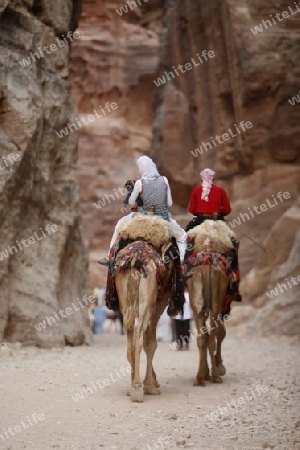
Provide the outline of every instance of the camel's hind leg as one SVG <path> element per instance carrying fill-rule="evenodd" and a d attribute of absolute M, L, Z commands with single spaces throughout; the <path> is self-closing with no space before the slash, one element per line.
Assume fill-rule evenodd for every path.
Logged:
<path fill-rule="evenodd" d="M 220 333 L 221 328 L 217 329 L 223 324 L 218 323 L 217 320 L 221 313 L 223 303 L 223 299 L 225 298 L 227 286 L 227 282 L 226 275 L 219 269 L 216 268 L 212 271 L 211 276 L 212 286 L 214 286 L 211 297 L 211 302 L 210 325 L 211 329 L 210 334 L 208 345 L 211 360 L 212 368 L 211 377 L 211 381 L 217 383 L 222 383 L 221 374 L 218 369 L 218 363 L 221 363 L 221 358 L 220 347 L 221 343 L 219 339 Z M 219 346 L 219 358 L 217 363 L 217 357 L 215 353 Z M 222 372 L 221 365 L 219 370 Z M 223 339 L 225 336 L 223 331 L 223 333 Z M 224 332 L 225 330 L 224 326 L 223 328 Z"/>
<path fill-rule="evenodd" d="M 138 308 L 138 316 L 135 320 L 134 343 L 135 360 L 134 365 L 134 376 L 131 391 L 131 398 L 133 401 L 142 402 L 144 393 L 140 376 L 140 355 L 144 340 L 144 335 L 146 339 L 149 328 L 153 328 L 155 324 L 154 332 L 150 330 L 150 343 L 151 341 L 149 356 L 149 358 L 147 353 L 147 365 L 149 368 L 149 374 L 153 380 L 152 361 L 156 346 L 156 338 L 155 334 L 157 319 L 156 323 L 151 319 L 155 316 L 157 293 L 156 272 L 149 270 L 148 276 L 145 278 L 141 278 L 139 285 L 138 294 L 139 301 Z M 154 334 L 154 339 L 151 338 Z"/>
<path fill-rule="evenodd" d="M 131 389 L 129 394 L 131 397 L 132 401 L 143 402 L 143 390 L 139 375 L 140 353 L 142 347 L 143 337 L 139 325 L 140 307 L 138 295 L 139 295 L 139 289 L 140 277 L 134 277 L 132 273 L 128 275 L 118 274 L 116 277 L 116 284 L 120 301 L 120 308 L 123 315 L 124 323 L 124 327 L 127 337 L 127 358 L 131 366 Z"/>
<path fill-rule="evenodd" d="M 140 355 L 143 344 L 143 335 L 140 329 L 139 323 L 137 323 L 134 330 L 134 372 L 132 378 L 132 384 L 130 392 L 131 400 L 135 402 L 143 402 L 143 398 L 144 394 L 140 377 Z"/>
<path fill-rule="evenodd" d="M 131 366 L 131 378 L 132 382 L 134 378 L 135 358 L 134 349 L 134 344 L 133 340 L 134 338 L 134 334 L 133 330 L 129 330 L 126 332 L 127 336 L 127 359 Z"/>
<path fill-rule="evenodd" d="M 208 337 L 206 333 L 202 333 L 201 330 L 202 327 L 205 327 L 205 312 L 200 312 L 196 320 L 197 330 L 198 334 L 197 339 L 197 344 L 199 351 L 199 365 L 197 374 L 195 380 L 193 384 L 195 386 L 205 386 L 205 379 L 207 379 L 209 375 L 208 365 L 207 360 L 207 353 Z"/>
<path fill-rule="evenodd" d="M 155 333 L 155 329 L 153 333 L 153 328 L 152 326 L 147 329 L 145 336 L 144 348 L 147 358 L 147 362 L 146 375 L 144 381 L 144 394 L 160 395 L 160 391 L 156 385 L 157 384 L 156 377 L 152 364 L 153 364 L 153 358 L 157 347 L 157 343 Z"/>
<path fill-rule="evenodd" d="M 194 270 L 194 277 L 187 281 L 187 286 L 189 291 L 191 306 L 193 310 L 195 323 L 197 330 L 197 344 L 199 352 L 199 362 L 198 371 L 193 386 L 205 386 L 205 380 L 210 380 L 207 358 L 208 335 L 205 323 L 208 313 L 207 309 L 209 305 L 205 305 L 206 286 L 205 279 L 208 275 L 207 266 L 202 274 L 202 266 L 196 266 Z"/>
<path fill-rule="evenodd" d="M 211 371 L 211 381 L 215 383 L 222 383 L 222 380 L 219 375 L 216 363 L 215 353 L 216 345 L 216 335 L 215 330 L 211 330 L 211 332 L 208 338 L 208 350 L 210 354 L 211 362 L 212 366 Z"/>
<path fill-rule="evenodd" d="M 156 330 L 158 321 L 166 306 L 165 302 L 156 305 L 156 309 L 154 314 L 151 319 L 151 322 L 148 327 L 145 333 L 144 338 L 144 349 L 147 356 L 147 365 L 146 374 L 144 382 L 144 394 L 160 395 L 159 384 L 157 380 L 155 372 L 153 368 L 153 358 L 157 347 Z"/>
<path fill-rule="evenodd" d="M 126 330 L 127 340 L 127 359 L 131 366 L 131 384 L 132 384 L 134 377 L 134 368 L 135 367 L 134 360 L 135 362 L 134 354 L 134 350 L 133 339 L 134 335 L 133 330 L 128 330 L 127 332 Z M 127 396 L 130 396 L 130 391 L 127 391 Z"/>
<path fill-rule="evenodd" d="M 221 346 L 224 339 L 226 335 L 226 330 L 224 324 L 219 319 L 218 324 L 218 326 L 216 330 L 217 344 L 216 357 L 215 355 L 216 361 L 217 369 L 220 376 L 222 376 L 226 374 L 226 369 L 223 363 L 221 352 Z"/>

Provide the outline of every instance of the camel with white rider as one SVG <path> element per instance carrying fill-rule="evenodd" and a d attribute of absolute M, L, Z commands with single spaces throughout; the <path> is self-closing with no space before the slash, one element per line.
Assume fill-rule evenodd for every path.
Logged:
<path fill-rule="evenodd" d="M 131 365 L 132 369 L 131 389 L 130 394 L 132 401 L 142 402 L 144 394 L 160 395 L 159 385 L 153 366 L 153 357 L 157 347 L 156 330 L 158 321 L 169 302 L 174 286 L 179 280 L 174 279 L 175 260 L 180 258 L 170 239 L 173 232 L 172 226 L 168 221 L 153 215 L 138 214 L 136 217 L 128 219 L 118 226 L 118 232 L 121 239 L 126 243 L 130 241 L 123 249 L 119 250 L 113 264 L 113 268 L 118 299 L 124 322 L 124 329 L 127 335 L 127 358 Z M 142 384 L 140 369 L 140 354 L 143 347 L 146 354 L 147 360 L 146 376 Z M 173 305 L 174 309 L 182 307 L 184 301 L 182 284 L 182 297 L 176 298 L 179 306 Z"/>
<path fill-rule="evenodd" d="M 183 306 L 184 300 L 184 280 L 192 274 L 182 274 L 180 262 L 184 259 L 186 233 L 169 214 L 169 208 L 172 204 L 172 198 L 168 179 L 160 175 L 154 162 L 147 156 L 138 157 L 137 163 L 140 179 L 134 182 L 127 203 L 132 206 L 139 202 L 139 214 L 133 212 L 119 220 L 112 237 L 108 256 L 98 262 L 109 267 L 106 292 L 106 303 L 109 309 L 120 309 L 124 317 L 124 326 L 128 340 L 128 359 L 132 366 L 132 400 L 141 401 L 143 390 L 139 370 L 140 352 L 143 346 L 147 354 L 147 371 L 144 383 L 144 389 L 146 393 L 159 393 L 155 374 L 152 367 L 152 361 L 156 346 L 156 328 L 159 318 L 166 306 L 168 297 L 172 299 L 168 309 L 170 314 L 178 312 Z M 167 246 L 172 245 L 172 255 L 168 263 L 163 259 Z M 123 204 L 122 212 L 127 211 Z"/>

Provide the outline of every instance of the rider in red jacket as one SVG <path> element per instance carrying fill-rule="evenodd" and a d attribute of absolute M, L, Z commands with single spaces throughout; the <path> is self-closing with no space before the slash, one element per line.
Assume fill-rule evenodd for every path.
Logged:
<path fill-rule="evenodd" d="M 224 189 L 213 184 L 214 180 L 215 172 L 208 168 L 203 170 L 200 174 L 202 185 L 195 187 L 192 191 L 189 204 L 189 212 L 195 216 L 187 225 L 186 230 L 187 231 L 202 223 L 206 220 L 224 220 L 224 217 L 228 215 L 231 211 L 230 203 L 227 195 Z M 234 243 L 234 257 L 232 263 L 233 267 L 237 272 L 239 278 L 240 277 L 238 265 L 238 250 L 239 242 L 235 240 Z M 235 301 L 242 301 L 241 297 L 239 293 L 239 280 L 232 287 Z"/>
<path fill-rule="evenodd" d="M 212 185 L 210 193 L 208 202 L 203 199 L 202 200 L 203 186 L 198 186 L 194 188 L 191 194 L 190 202 L 189 207 L 189 212 L 195 215 L 202 214 L 212 214 L 217 213 L 223 216 L 227 215 L 231 212 L 231 208 L 229 200 L 226 193 L 224 189 L 216 185 Z"/>
<path fill-rule="evenodd" d="M 189 212 L 196 216 L 201 216 L 197 222 L 197 226 L 206 219 L 221 220 L 231 212 L 231 206 L 227 195 L 224 189 L 213 184 L 215 172 L 210 169 L 205 169 L 200 174 L 202 181 L 202 185 L 195 187 L 192 191 L 189 206 Z M 189 229 L 193 227 L 190 225 Z"/>

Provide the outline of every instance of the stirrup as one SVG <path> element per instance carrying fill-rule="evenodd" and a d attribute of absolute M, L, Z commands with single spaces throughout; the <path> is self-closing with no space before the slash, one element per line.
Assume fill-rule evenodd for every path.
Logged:
<path fill-rule="evenodd" d="M 242 301 L 242 296 L 237 292 L 236 291 L 233 295 L 233 301 L 240 302 Z"/>
<path fill-rule="evenodd" d="M 109 261 L 106 256 L 105 258 L 103 258 L 99 260 L 98 261 L 99 264 L 107 267 L 109 266 Z"/>
<path fill-rule="evenodd" d="M 189 279 L 193 276 L 193 272 L 192 271 L 188 271 L 190 272 L 185 273 L 182 278 L 183 278 L 184 282 L 185 281 Z"/>

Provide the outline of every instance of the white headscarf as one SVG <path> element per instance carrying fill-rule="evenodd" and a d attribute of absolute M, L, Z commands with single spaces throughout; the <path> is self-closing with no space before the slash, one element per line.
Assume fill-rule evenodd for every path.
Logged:
<path fill-rule="evenodd" d="M 207 203 L 209 200 L 209 196 L 211 188 L 213 184 L 213 180 L 216 173 L 210 169 L 208 168 L 207 168 L 200 172 L 200 176 L 202 180 L 202 192 L 201 199 L 206 201 Z"/>
<path fill-rule="evenodd" d="M 138 157 L 137 164 L 139 172 L 141 178 L 146 179 L 154 179 L 160 176 L 160 175 L 155 164 L 152 159 L 147 156 L 143 156 L 139 158 Z"/>

